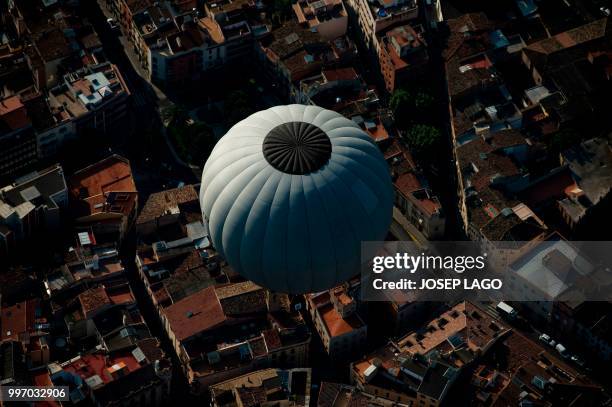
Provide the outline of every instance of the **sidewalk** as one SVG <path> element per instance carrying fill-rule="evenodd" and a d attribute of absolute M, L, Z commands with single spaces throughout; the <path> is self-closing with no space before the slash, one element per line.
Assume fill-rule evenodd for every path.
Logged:
<path fill-rule="evenodd" d="M 123 48 L 126 55 L 135 71 L 140 77 L 148 83 L 155 94 L 159 103 L 158 108 L 160 109 L 168 103 L 171 103 L 164 92 L 148 80 L 147 75 L 142 66 L 137 55 L 132 51 L 133 45 L 126 37 L 121 30 L 121 35 L 117 36 Z M 97 0 L 97 3 L 106 18 L 111 18 L 116 19 L 112 12 L 108 8 L 104 0 Z"/>
<path fill-rule="evenodd" d="M 187 163 L 178 155 L 167 133 L 167 126 L 162 117 L 162 111 L 167 108 L 171 107 L 173 103 L 162 90 L 149 81 L 146 73 L 143 69 L 137 55 L 132 51 L 133 45 L 122 32 L 118 38 L 123 48 L 124 53 L 127 57 L 134 71 L 147 85 L 145 90 L 152 90 L 155 96 L 155 110 L 161 124 L 161 132 L 165 143 L 169 151 L 176 163 L 183 167 L 192 171 L 199 179 L 202 169 L 198 166 Z M 116 18 L 108 8 L 104 0 L 98 0 L 97 3 L 106 18 Z"/>
<path fill-rule="evenodd" d="M 427 249 L 429 245 L 428 241 L 422 233 L 403 216 L 399 209 L 394 206 L 393 209 L 393 222 L 391 226 L 391 233 L 395 235 L 398 239 L 405 240 L 409 240 L 405 238 L 407 236 L 417 244 L 423 250 Z M 404 236 L 397 236 L 398 234 Z"/>

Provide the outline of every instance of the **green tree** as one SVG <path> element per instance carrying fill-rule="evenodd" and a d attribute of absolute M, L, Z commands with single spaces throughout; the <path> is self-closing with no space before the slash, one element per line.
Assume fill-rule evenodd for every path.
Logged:
<path fill-rule="evenodd" d="M 418 156 L 423 157 L 429 157 L 433 155 L 440 144 L 441 138 L 441 133 L 437 128 L 429 125 L 418 124 L 411 127 L 406 134 L 406 141 L 413 152 Z"/>
<path fill-rule="evenodd" d="M 237 90 L 229 93 L 226 97 L 224 103 L 224 108 L 227 126 L 231 126 L 245 118 L 254 112 L 247 93 L 241 90 Z"/>
<path fill-rule="evenodd" d="M 170 137 L 178 153 L 186 162 L 201 164 L 208 156 L 212 150 L 215 144 L 214 134 L 208 125 L 200 121 L 192 123 L 168 127 Z"/>
<path fill-rule="evenodd" d="M 433 113 L 435 106 L 435 99 L 428 93 L 421 91 L 411 92 L 405 89 L 397 89 L 392 94 L 389 105 L 392 111 L 398 128 L 404 130 L 417 123 L 432 123 Z"/>
<path fill-rule="evenodd" d="M 435 104 L 435 99 L 431 94 L 423 92 L 417 92 L 414 97 L 414 105 L 417 115 L 425 115 L 430 116 L 432 112 L 435 107 L 434 102 Z"/>
<path fill-rule="evenodd" d="M 389 106 L 394 116 L 396 125 L 399 128 L 403 130 L 406 129 L 410 121 L 408 116 L 412 105 L 411 100 L 411 96 L 406 90 L 402 89 L 396 89 L 393 93 L 390 99 Z"/>
<path fill-rule="evenodd" d="M 172 124 L 177 124 L 185 121 L 188 117 L 188 112 L 183 106 L 174 104 L 165 108 L 161 111 L 161 115 L 162 119 L 165 123 Z"/>

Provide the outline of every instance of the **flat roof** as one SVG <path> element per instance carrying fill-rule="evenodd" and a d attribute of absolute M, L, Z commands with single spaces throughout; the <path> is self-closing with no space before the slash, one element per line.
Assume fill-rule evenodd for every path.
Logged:
<path fill-rule="evenodd" d="M 588 275 L 593 271 L 593 267 L 577 250 L 571 243 L 555 233 L 537 244 L 528 252 L 509 265 L 511 270 L 548 296 L 554 298 L 566 291 L 578 277 Z"/>

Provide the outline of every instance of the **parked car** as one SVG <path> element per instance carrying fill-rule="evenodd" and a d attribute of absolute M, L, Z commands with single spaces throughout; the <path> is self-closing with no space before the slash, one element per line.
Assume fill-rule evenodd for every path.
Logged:
<path fill-rule="evenodd" d="M 585 361 L 576 355 L 572 355 L 570 358 L 570 360 L 576 364 L 581 367 L 585 367 L 586 364 Z"/>
<path fill-rule="evenodd" d="M 555 348 L 562 357 L 568 359 L 570 358 L 570 354 L 567 350 L 563 344 L 559 343 L 555 346 Z"/>
<path fill-rule="evenodd" d="M 543 342 L 547 344 L 549 344 L 552 338 L 548 335 L 544 333 L 542 333 L 539 337 L 538 339 Z"/>
<path fill-rule="evenodd" d="M 513 307 L 508 304 L 504 302 L 501 302 L 497 304 L 496 309 L 502 316 L 511 320 L 515 319 L 517 317 L 518 313 Z"/>
<path fill-rule="evenodd" d="M 549 346 L 555 348 L 557 344 L 557 342 L 547 334 L 544 333 L 539 336 L 539 340 L 543 342 Z"/>

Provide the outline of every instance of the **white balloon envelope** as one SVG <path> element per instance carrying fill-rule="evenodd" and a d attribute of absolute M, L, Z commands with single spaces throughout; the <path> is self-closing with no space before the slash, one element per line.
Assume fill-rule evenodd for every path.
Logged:
<path fill-rule="evenodd" d="M 299 294 L 324 290 L 335 286 L 360 273 L 360 242 L 384 240 L 390 224 L 393 204 L 393 190 L 388 168 L 383 156 L 371 138 L 352 121 L 335 112 L 314 106 L 289 105 L 274 107 L 254 114 L 233 126 L 216 145 L 204 167 L 200 195 L 200 201 L 204 217 L 208 220 L 213 245 L 227 260 L 231 267 L 246 278 L 274 291 Z"/>

